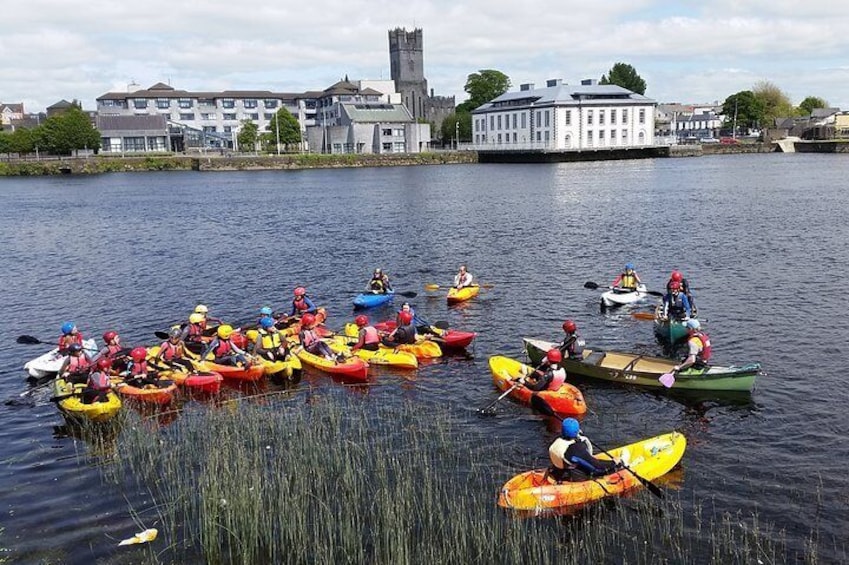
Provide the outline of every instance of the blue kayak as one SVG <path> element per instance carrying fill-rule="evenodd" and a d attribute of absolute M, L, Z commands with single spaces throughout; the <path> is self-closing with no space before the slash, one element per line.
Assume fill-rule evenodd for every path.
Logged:
<path fill-rule="evenodd" d="M 363 293 L 356 296 L 353 301 L 354 308 L 369 308 L 381 305 L 390 302 L 394 296 L 394 291 L 391 291 L 384 294 Z"/>

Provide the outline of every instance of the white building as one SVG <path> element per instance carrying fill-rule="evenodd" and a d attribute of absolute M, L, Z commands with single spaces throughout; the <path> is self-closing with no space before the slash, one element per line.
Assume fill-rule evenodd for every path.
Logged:
<path fill-rule="evenodd" d="M 512 150 L 575 151 L 606 149 L 617 149 L 654 146 L 655 101 L 616 85 L 599 85 L 593 80 L 583 80 L 581 85 L 571 86 L 557 79 L 547 81 L 546 88 L 535 89 L 533 84 L 522 84 L 518 92 L 508 92 L 472 111 L 473 148 L 479 151 L 495 150 L 499 151 Z"/>

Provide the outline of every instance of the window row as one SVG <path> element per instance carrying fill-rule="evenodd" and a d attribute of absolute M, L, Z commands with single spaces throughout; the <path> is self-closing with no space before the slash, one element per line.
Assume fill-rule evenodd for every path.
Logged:
<path fill-rule="evenodd" d="M 527 116 L 531 116 L 531 126 L 538 128 L 546 128 L 551 127 L 551 110 L 537 110 L 536 111 L 489 115 L 488 131 L 492 131 L 516 129 L 527 129 Z M 584 110 L 587 125 L 613 125 L 627 125 L 629 121 L 629 108 L 619 109 L 588 109 Z M 487 131 L 487 117 L 475 118 L 475 131 Z M 573 124 L 573 110 L 569 109 L 564 111 L 566 127 Z M 638 124 L 645 124 L 646 110 L 641 107 L 638 111 Z"/>
<path fill-rule="evenodd" d="M 196 106 L 201 107 L 207 106 L 216 107 L 216 99 L 205 99 L 181 98 L 177 99 L 159 98 L 155 100 L 144 98 L 131 99 L 133 108 L 138 109 L 146 109 L 154 102 L 156 109 L 168 109 L 175 106 L 181 109 L 189 109 Z M 255 109 L 259 107 L 260 101 L 256 99 L 246 99 L 241 100 L 243 109 Z M 261 101 L 264 109 L 276 109 L 281 105 L 279 100 L 273 99 L 266 99 Z M 220 103 L 219 107 L 226 109 L 236 108 L 237 99 L 220 99 Z M 100 103 L 104 106 L 112 106 L 127 107 L 123 101 L 117 100 L 105 100 Z"/>

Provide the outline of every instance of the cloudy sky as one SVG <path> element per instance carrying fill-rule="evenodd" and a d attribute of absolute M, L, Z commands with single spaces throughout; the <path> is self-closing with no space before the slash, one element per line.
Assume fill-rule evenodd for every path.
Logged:
<path fill-rule="evenodd" d="M 405 2 L 377 0 L 325 0 L 317 5 L 301 2 L 237 2 L 218 0 L 149 0 L 135 3 L 116 0 L 29 0 L 4 11 L 0 33 L 0 103 L 24 102 L 26 111 L 39 111 L 61 99 L 80 99 L 85 109 L 94 109 L 96 97 L 110 91 L 125 91 L 132 82 L 142 88 L 161 81 L 186 90 L 256 89 L 289 92 L 323 89 L 343 77 L 369 79 L 390 78 L 387 31 L 396 27 L 424 29 L 425 76 L 436 93 L 466 99 L 463 89 L 468 74 L 481 69 L 498 69 L 509 76 L 514 86 L 558 77 L 573 85 L 584 78 L 600 78 L 616 61 L 631 64 L 648 84 L 646 95 L 661 102 L 713 102 L 765 80 L 781 88 L 796 105 L 809 94 L 826 99 L 833 107 L 849 108 L 849 5 L 836 0 L 604 0 L 600 1 L 412 0 Z"/>

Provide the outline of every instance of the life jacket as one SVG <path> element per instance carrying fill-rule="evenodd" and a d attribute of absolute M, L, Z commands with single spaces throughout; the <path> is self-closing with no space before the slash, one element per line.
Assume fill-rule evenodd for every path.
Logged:
<path fill-rule="evenodd" d="M 561 366 L 555 370 L 552 370 L 552 379 L 548 386 L 548 390 L 555 391 L 559 390 L 561 386 L 565 383 L 566 377 L 566 371 Z"/>
<path fill-rule="evenodd" d="M 212 350 L 214 357 L 221 358 L 230 355 L 232 352 L 232 345 L 230 341 L 217 338 L 216 343 Z"/>
<path fill-rule="evenodd" d="M 160 347 L 160 354 L 166 361 L 170 361 L 175 358 L 183 358 L 183 345 L 180 343 L 174 344 L 169 340 L 165 340 Z"/>
<path fill-rule="evenodd" d="M 394 337 L 394 341 L 399 344 L 411 344 L 415 343 L 416 335 L 416 331 L 414 326 L 411 324 L 407 325 L 399 326 L 396 330 Z"/>
<path fill-rule="evenodd" d="M 620 274 L 620 279 L 619 286 L 626 288 L 636 288 L 638 283 L 637 282 L 635 273 L 628 274 L 624 272 Z"/>
<path fill-rule="evenodd" d="M 117 355 L 123 348 L 118 344 L 113 343 L 106 346 L 105 350 L 106 350 L 105 354 L 109 357 L 113 357 Z"/>
<path fill-rule="evenodd" d="M 280 347 L 282 343 L 281 338 L 279 332 L 275 332 L 273 333 L 266 330 L 259 330 L 259 334 L 261 337 L 261 345 L 263 349 L 269 350 L 276 349 Z"/>
<path fill-rule="evenodd" d="M 144 360 L 140 362 L 133 361 L 130 368 L 130 374 L 133 376 L 143 376 L 147 374 L 148 370 L 147 362 L 148 361 Z"/>
<path fill-rule="evenodd" d="M 372 344 L 380 342 L 380 336 L 376 328 L 372 326 L 366 326 L 360 330 L 363 337 L 363 344 Z"/>
<path fill-rule="evenodd" d="M 696 361 L 701 364 L 706 364 L 709 362 L 711 355 L 711 345 L 709 337 L 703 332 L 697 331 L 690 336 L 689 340 L 697 339 L 701 345 L 700 351 L 696 357 Z"/>
<path fill-rule="evenodd" d="M 302 329 L 301 334 L 301 342 L 304 347 L 310 347 L 320 339 L 316 332 L 311 329 Z"/>
<path fill-rule="evenodd" d="M 576 468 L 576 465 L 567 460 L 566 453 L 570 447 L 578 441 L 584 441 L 589 452 L 592 453 L 592 447 L 588 439 L 580 433 L 577 438 L 567 439 L 560 437 L 552 443 L 549 449 L 549 454 L 550 460 L 555 467 L 559 469 Z"/>
<path fill-rule="evenodd" d="M 306 300 L 304 295 L 304 297 L 294 299 L 292 303 L 295 308 L 301 312 L 305 311 L 309 309 L 309 305 Z"/>
<path fill-rule="evenodd" d="M 192 341 L 201 341 L 201 336 L 202 338 L 204 328 L 202 324 L 192 324 L 194 323 L 188 325 L 187 332 L 187 340 Z"/>
<path fill-rule="evenodd" d="M 89 388 L 99 391 L 105 391 L 110 389 L 111 383 L 108 375 L 100 371 L 96 371 L 90 374 L 87 384 Z"/>
<path fill-rule="evenodd" d="M 92 364 L 84 354 L 80 354 L 79 356 L 70 355 L 68 358 L 69 360 L 67 368 L 67 372 L 74 374 L 80 374 L 89 370 Z"/>
<path fill-rule="evenodd" d="M 385 288 L 385 284 L 382 278 L 372 278 L 369 284 L 370 289 L 374 291 L 380 292 L 384 292 Z"/>
<path fill-rule="evenodd" d="M 585 345 L 585 341 L 575 333 L 566 337 L 561 347 L 561 351 L 571 359 L 583 359 L 583 353 Z M 562 350 L 565 345 L 565 351 Z"/>
<path fill-rule="evenodd" d="M 83 337 L 81 333 L 77 332 L 76 334 L 62 335 L 59 339 L 58 344 L 58 348 L 60 352 L 66 351 L 69 346 L 75 343 L 80 344 L 78 345 L 83 346 Z"/>
<path fill-rule="evenodd" d="M 684 294 L 680 291 L 677 295 L 669 294 L 669 310 L 670 314 L 674 314 L 679 315 L 685 312 L 683 301 Z"/>

